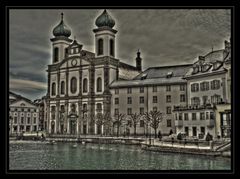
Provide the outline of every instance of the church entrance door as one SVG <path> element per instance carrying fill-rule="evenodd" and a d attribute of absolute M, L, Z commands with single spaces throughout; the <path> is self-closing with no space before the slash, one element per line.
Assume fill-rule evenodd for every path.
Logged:
<path fill-rule="evenodd" d="M 98 125 L 97 128 L 97 133 L 98 135 L 101 134 L 101 125 Z"/>
<path fill-rule="evenodd" d="M 83 134 L 85 134 L 86 136 L 87 131 L 87 127 L 85 123 L 83 126 Z"/>
<path fill-rule="evenodd" d="M 70 134 L 76 134 L 76 118 L 73 118 L 70 122 Z"/>

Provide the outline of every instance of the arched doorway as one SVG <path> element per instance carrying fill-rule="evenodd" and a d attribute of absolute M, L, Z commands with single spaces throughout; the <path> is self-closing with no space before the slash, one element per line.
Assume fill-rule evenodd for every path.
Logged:
<path fill-rule="evenodd" d="M 97 134 L 100 135 L 101 133 L 102 125 L 97 125 Z"/>
<path fill-rule="evenodd" d="M 70 114 L 68 117 L 69 121 L 69 133 L 73 135 L 76 134 L 77 134 L 77 123 L 78 115 L 74 114 Z"/>
<path fill-rule="evenodd" d="M 76 118 L 71 118 L 70 123 L 70 134 L 76 134 Z"/>

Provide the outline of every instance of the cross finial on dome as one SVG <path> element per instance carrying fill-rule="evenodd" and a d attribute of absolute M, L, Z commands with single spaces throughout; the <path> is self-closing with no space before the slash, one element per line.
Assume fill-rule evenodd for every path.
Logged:
<path fill-rule="evenodd" d="M 71 30 L 64 24 L 63 19 L 63 15 L 65 14 L 61 13 L 61 20 L 59 24 L 53 29 L 53 34 L 56 38 L 58 36 L 62 36 L 69 37 L 71 34 Z"/>
<path fill-rule="evenodd" d="M 63 20 L 63 17 L 64 13 L 61 13 L 61 20 Z"/>
<path fill-rule="evenodd" d="M 76 36 L 74 36 L 74 40 L 76 40 Z"/>

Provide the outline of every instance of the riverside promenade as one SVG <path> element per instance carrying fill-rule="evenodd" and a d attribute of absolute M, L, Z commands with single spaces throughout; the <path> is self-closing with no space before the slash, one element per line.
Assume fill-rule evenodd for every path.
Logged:
<path fill-rule="evenodd" d="M 147 138 L 143 136 L 138 137 L 130 136 L 111 136 L 89 135 L 83 135 L 79 136 L 73 135 L 61 135 L 47 135 L 44 140 L 49 143 L 54 142 L 54 143 L 59 142 L 69 142 L 86 144 L 87 143 L 110 144 L 119 144 L 132 145 L 136 145 L 140 146 L 142 150 L 148 151 L 161 152 L 168 152 L 172 153 L 191 154 L 203 155 L 214 156 L 218 156 L 231 157 L 230 148 L 231 150 L 231 144 L 230 140 L 221 140 L 209 141 L 192 139 L 190 140 L 181 140 L 173 139 L 169 137 L 163 137 L 162 140 L 157 139 L 153 138 Z M 22 140 L 31 140 L 31 138 L 27 137 Z"/>

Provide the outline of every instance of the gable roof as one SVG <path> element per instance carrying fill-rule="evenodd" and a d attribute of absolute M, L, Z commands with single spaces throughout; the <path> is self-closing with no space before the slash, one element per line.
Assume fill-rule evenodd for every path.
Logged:
<path fill-rule="evenodd" d="M 9 103 L 11 104 L 18 101 L 23 100 L 34 105 L 34 104 L 31 100 L 20 95 L 12 92 L 10 90 L 9 93 Z"/>
<path fill-rule="evenodd" d="M 155 67 L 151 67 L 146 70 L 140 74 L 136 77 L 133 79 L 141 79 L 142 76 L 146 76 L 146 78 L 144 79 L 161 78 L 166 78 L 167 74 L 172 72 L 172 77 L 181 77 L 186 74 L 189 69 L 191 68 L 192 64 L 185 64 L 183 65 L 165 66 Z"/>
<path fill-rule="evenodd" d="M 226 55 L 224 52 L 226 50 L 222 49 L 220 50 L 218 50 L 210 52 L 204 56 L 205 58 L 205 62 L 210 63 L 212 63 L 216 61 L 223 61 Z"/>
<path fill-rule="evenodd" d="M 29 101 L 24 98 L 20 99 L 18 99 L 14 101 L 13 100 L 9 106 L 12 107 L 16 107 L 14 106 L 18 107 L 21 106 L 22 102 L 23 103 L 27 104 L 27 107 L 34 107 L 36 108 L 38 106 L 31 101 Z M 25 105 L 22 107 L 26 107 Z"/>
<path fill-rule="evenodd" d="M 136 67 L 130 65 L 122 62 L 119 62 L 119 79 L 128 80 L 132 79 L 138 75 L 139 75 L 140 72 L 138 71 Z"/>
<path fill-rule="evenodd" d="M 121 87 L 135 86 L 154 85 L 160 85 L 173 84 L 186 83 L 186 80 L 182 78 L 186 73 L 192 65 L 193 64 L 187 64 L 183 65 L 168 66 L 158 67 L 151 67 L 141 73 L 133 79 L 131 80 L 117 80 L 113 82 L 110 84 L 110 88 Z M 168 77 L 166 77 L 170 74 L 172 76 Z M 171 73 L 171 74 L 169 73 L 170 71 Z"/>

